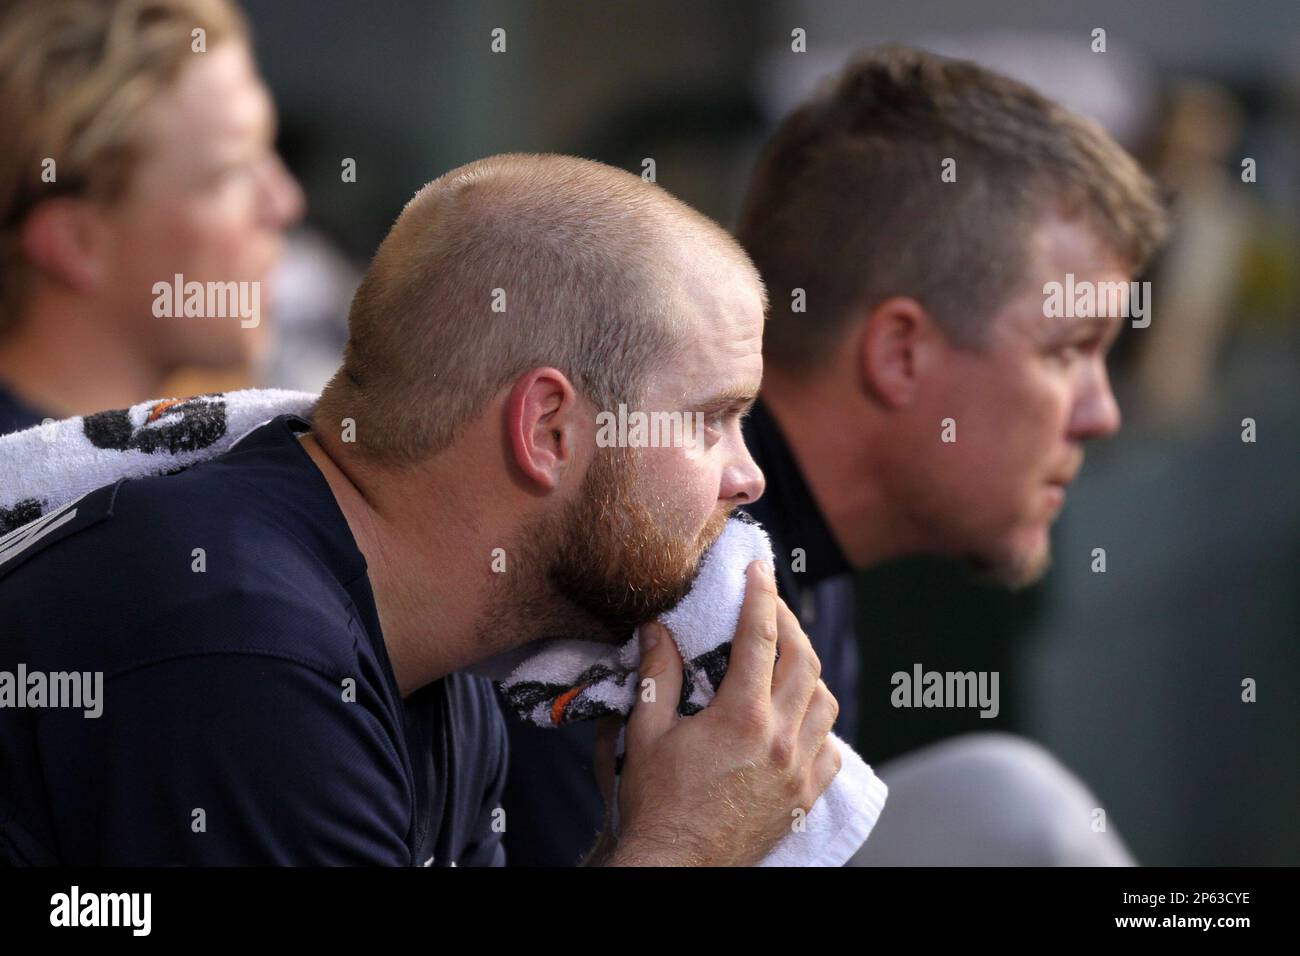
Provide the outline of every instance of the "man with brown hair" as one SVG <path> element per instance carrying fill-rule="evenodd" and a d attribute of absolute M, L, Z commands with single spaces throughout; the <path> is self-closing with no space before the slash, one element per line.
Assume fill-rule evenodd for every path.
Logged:
<path fill-rule="evenodd" d="M 978 66 L 899 47 L 867 52 L 785 121 L 759 161 L 737 233 L 763 273 L 772 297 L 763 396 L 748 433 L 765 471 L 775 450 L 784 447 L 791 463 L 781 489 L 754 510 L 771 520 L 785 550 L 807 548 L 809 574 L 781 573 L 785 596 L 798 609 L 841 575 L 907 555 L 937 555 L 967 562 L 993 580 L 1018 588 L 1041 578 L 1050 560 L 1049 530 L 1082 463 L 1085 443 L 1114 434 L 1121 417 L 1106 374 L 1106 353 L 1128 317 L 1117 314 L 1056 314 L 1045 296 L 1052 283 L 1103 289 L 1138 276 L 1164 236 L 1166 218 L 1153 183 L 1103 130 L 1021 84 Z M 881 771 L 894 793 L 876 832 L 859 855 L 862 864 L 1082 864 L 1131 862 L 1114 831 L 1093 832 L 1095 798 L 1042 748 L 1006 734 L 977 734 L 905 756 Z M 851 612 L 838 640 L 853 641 Z"/>
<path fill-rule="evenodd" d="M 261 335 L 261 315 L 273 297 L 266 277 L 279 256 L 283 230 L 301 215 L 302 195 L 274 152 L 275 110 L 253 62 L 245 19 L 229 0 L 17 0 L 0 15 L 0 139 L 5 145 L 0 154 L 0 434 L 56 417 L 121 407 L 155 396 L 168 376 L 181 366 L 231 367 L 248 359 Z M 257 315 L 219 308 L 209 315 L 158 313 L 158 283 L 172 287 L 177 278 L 186 287 L 250 290 L 244 301 L 257 303 Z"/>
<path fill-rule="evenodd" d="M 759 162 L 737 234 L 763 273 L 772 303 L 765 352 L 768 364 L 762 403 L 794 450 L 845 559 L 859 569 L 905 554 L 930 553 L 968 560 L 1013 587 L 1036 580 L 1048 565 L 1048 529 L 1082 460 L 1084 442 L 1110 435 L 1119 427 L 1119 411 L 1109 386 L 1104 356 L 1125 319 L 1119 315 L 1048 317 L 1044 286 L 1052 282 L 1128 282 L 1142 269 L 1163 236 L 1164 218 L 1153 183 L 1101 129 L 1013 81 L 971 64 L 897 48 L 869 54 L 852 63 L 835 84 L 787 119 Z M 952 417 L 955 440 L 943 441 L 944 420 Z"/>
<path fill-rule="evenodd" d="M 490 687 L 465 671 L 505 652 L 553 635 L 612 644 L 678 603 L 736 506 L 758 499 L 764 483 L 741 438 L 740 417 L 757 396 L 762 372 L 763 283 L 735 241 L 715 225 L 659 188 L 621 170 L 565 156 L 500 156 L 453 170 L 427 186 L 407 207 L 381 246 L 350 312 L 348 349 L 310 421 L 280 415 L 210 462 L 167 476 L 121 482 L 82 497 L 51 529 L 0 555 L 0 671 L 102 674 L 102 714 L 49 709 L 38 723 L 0 709 L 0 861 L 73 864 L 500 864 L 506 733 Z M 603 864 L 756 864 L 788 834 L 840 770 L 837 746 L 825 746 L 837 707 L 796 618 L 779 599 L 768 561 L 749 565 L 729 662 L 713 703 L 679 720 L 684 667 L 661 625 L 641 626 L 640 692 L 628 723 L 618 792 L 619 835 L 599 849 Z M 601 413 L 620 403 L 646 412 L 700 415 L 705 426 L 690 445 L 607 448 L 597 439 Z"/>
<path fill-rule="evenodd" d="M 1084 443 L 1111 435 L 1120 425 L 1104 359 L 1124 319 L 1116 315 L 1052 317 L 1045 305 L 1045 284 L 1125 282 L 1139 273 L 1165 233 L 1164 214 L 1153 185 L 1133 160 L 1099 128 L 1021 84 L 978 66 L 899 47 L 865 52 L 785 120 L 760 157 L 737 233 L 765 279 L 771 303 L 765 338 L 763 395 L 745 424 L 746 441 L 768 480 L 764 499 L 746 507 L 772 534 L 781 593 L 802 619 L 841 707 L 836 733 L 855 740 L 858 690 L 852 573 L 904 555 L 929 554 L 964 560 L 1013 588 L 1041 577 L 1049 561 L 1049 530 L 1082 463 Z M 1092 800 L 1078 781 L 1040 748 L 1008 735 L 986 734 L 881 768 L 892 797 L 862 855 L 864 862 L 936 864 L 1118 862 L 1129 858 L 1113 834 L 1091 832 Z M 598 824 L 599 801 L 580 766 L 586 746 L 575 731 L 551 739 L 514 725 L 515 760 L 505 805 L 528 822 L 507 838 L 513 858 L 535 863 L 572 862 L 576 836 Z M 544 767 L 555 801 L 525 790 Z"/>

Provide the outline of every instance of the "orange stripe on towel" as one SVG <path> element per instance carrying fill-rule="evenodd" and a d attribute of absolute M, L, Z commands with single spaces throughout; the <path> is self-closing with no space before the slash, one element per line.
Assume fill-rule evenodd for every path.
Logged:
<path fill-rule="evenodd" d="M 553 725 L 557 726 L 561 725 L 565 711 L 568 705 L 587 685 L 584 684 L 574 688 L 562 694 L 556 698 L 552 705 L 551 712 L 551 717 Z"/>
<path fill-rule="evenodd" d="M 145 422 L 152 422 L 156 420 L 169 409 L 181 403 L 181 399 L 173 399 L 157 403 L 151 410 Z"/>

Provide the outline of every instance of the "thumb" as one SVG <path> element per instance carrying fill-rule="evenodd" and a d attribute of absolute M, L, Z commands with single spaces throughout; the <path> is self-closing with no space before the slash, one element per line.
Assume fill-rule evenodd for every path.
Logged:
<path fill-rule="evenodd" d="M 641 660 L 633 708 L 628 722 L 626 739 L 629 756 L 647 746 L 673 728 L 679 719 L 677 708 L 683 680 L 683 666 L 680 654 L 666 627 L 656 621 L 641 625 L 638 631 L 641 647 Z"/>

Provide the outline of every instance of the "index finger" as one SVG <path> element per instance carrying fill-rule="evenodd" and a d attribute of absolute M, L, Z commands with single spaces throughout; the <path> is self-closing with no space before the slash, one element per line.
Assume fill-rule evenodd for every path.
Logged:
<path fill-rule="evenodd" d="M 729 664 L 718 689 L 716 702 L 725 705 L 733 699 L 738 704 L 741 700 L 757 698 L 770 701 L 778 636 L 777 611 L 777 589 L 771 563 L 764 561 L 754 561 L 746 568 L 746 592 L 737 627 L 732 643 Z"/>

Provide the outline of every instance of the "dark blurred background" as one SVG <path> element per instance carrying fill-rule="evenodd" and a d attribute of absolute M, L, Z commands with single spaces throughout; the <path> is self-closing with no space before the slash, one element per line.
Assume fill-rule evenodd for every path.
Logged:
<path fill-rule="evenodd" d="M 290 288 L 276 348 L 261 376 L 267 384 L 319 388 L 339 357 L 348 296 L 366 261 L 407 199 L 426 181 L 469 160 L 504 151 L 573 152 L 638 172 L 653 157 L 659 184 L 731 227 L 757 150 L 781 116 L 858 47 L 896 41 L 972 59 L 1015 76 L 1100 121 L 1169 187 L 1181 228 L 1152 271 L 1159 280 L 1152 334 L 1122 336 L 1112 364 L 1126 424 L 1119 437 L 1093 450 L 1055 533 L 1056 566 L 1039 586 L 1014 594 L 982 586 L 958 568 L 931 561 L 905 561 L 862 575 L 858 592 L 864 667 L 860 749 L 874 763 L 960 731 L 997 729 L 1020 732 L 1045 744 L 1093 787 L 1140 862 L 1147 864 L 1293 864 L 1300 860 L 1298 659 L 1300 526 L 1300 321 L 1300 9 L 1293 0 L 1239 3 L 1094 1 L 1085 12 L 1019 2 L 488 2 L 260 0 L 247 3 L 262 69 L 280 107 L 282 152 L 308 193 L 308 219 L 286 266 Z M 993 721 L 961 710 L 894 710 L 889 675 L 917 663 L 936 670 L 998 670 L 1003 709 Z M 807 53 L 790 51 L 793 29 L 806 30 Z M 1091 33 L 1105 28 L 1107 52 L 1090 52 Z M 1097 547 L 1106 548 L 1107 574 L 1090 570 Z M 1246 678 L 1257 681 L 1257 703 L 1241 701 Z M 495 28 L 505 29 L 506 53 L 490 50 Z M 1257 441 L 1241 441 L 1244 418 L 1256 421 Z M 1242 183 L 1241 162 L 1256 163 L 1257 182 Z M 340 177 L 346 158 L 356 161 L 356 182 Z"/>

